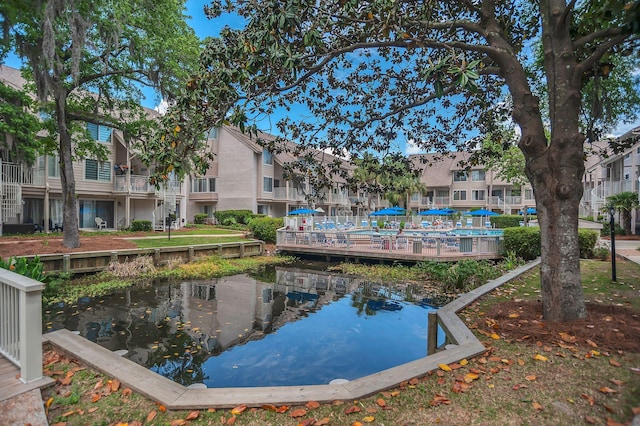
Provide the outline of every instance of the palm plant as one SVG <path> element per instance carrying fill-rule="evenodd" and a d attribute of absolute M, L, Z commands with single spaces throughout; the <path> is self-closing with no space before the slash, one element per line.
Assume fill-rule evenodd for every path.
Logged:
<path fill-rule="evenodd" d="M 608 204 L 621 213 L 621 223 L 626 235 L 631 234 L 631 214 L 633 209 L 640 208 L 640 200 L 637 192 L 623 192 L 607 197 Z"/>

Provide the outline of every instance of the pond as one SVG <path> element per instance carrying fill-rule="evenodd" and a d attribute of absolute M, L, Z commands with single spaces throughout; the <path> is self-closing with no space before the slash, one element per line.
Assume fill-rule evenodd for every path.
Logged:
<path fill-rule="evenodd" d="M 427 312 L 449 301 L 442 297 L 426 294 L 420 286 L 390 286 L 336 273 L 291 267 L 276 267 L 258 276 L 239 275 L 204 281 L 163 282 L 139 288 L 135 287 L 97 299 L 83 298 L 76 305 L 51 307 L 44 312 L 45 330 L 50 331 L 62 328 L 76 330 L 84 337 L 112 351 L 123 351 L 125 357 L 185 386 L 202 382 L 209 388 L 327 384 L 336 379 L 352 380 L 426 356 Z M 444 334 L 439 330 L 438 345 L 444 343 Z"/>

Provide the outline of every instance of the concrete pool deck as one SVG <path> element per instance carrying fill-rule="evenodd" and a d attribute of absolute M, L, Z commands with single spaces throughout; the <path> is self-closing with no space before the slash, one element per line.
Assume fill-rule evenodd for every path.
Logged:
<path fill-rule="evenodd" d="M 339 399 L 345 401 L 359 399 L 395 387 L 401 382 L 426 375 L 430 371 L 437 369 L 440 363 L 448 364 L 476 356 L 486 349 L 456 314 L 477 299 L 539 264 L 536 260 L 461 296 L 437 311 L 438 322 L 445 331 L 449 342 L 445 349 L 429 356 L 354 380 L 338 384 L 295 386 L 195 389 L 182 386 L 108 350 L 68 330 L 59 330 L 44 335 L 45 340 L 56 349 L 67 354 L 81 363 L 120 381 L 124 385 L 152 400 L 160 403 L 169 409 L 179 410 L 217 408 L 232 408 L 241 404 L 258 407 L 265 404 L 280 405 L 302 405 L 311 400 L 326 404 Z"/>

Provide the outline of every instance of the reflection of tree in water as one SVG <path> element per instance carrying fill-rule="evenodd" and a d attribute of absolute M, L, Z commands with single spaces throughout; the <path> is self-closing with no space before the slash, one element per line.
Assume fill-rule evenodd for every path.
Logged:
<path fill-rule="evenodd" d="M 203 371 L 202 366 L 208 355 L 191 336 L 183 331 L 183 326 L 179 326 L 179 330 L 175 333 L 172 333 L 167 336 L 157 350 L 150 352 L 145 366 L 146 367 L 175 382 L 186 386 L 196 383 L 202 383 L 208 378 Z"/>
<path fill-rule="evenodd" d="M 351 305 L 356 309 L 359 316 L 363 314 L 371 316 L 382 310 L 387 311 L 396 311 L 403 308 L 399 301 L 409 302 L 425 308 L 436 308 L 444 305 L 450 302 L 452 298 L 448 296 L 439 295 L 423 292 L 424 289 L 417 285 L 409 284 L 392 286 L 380 283 L 367 281 L 362 281 L 359 285 L 357 290 L 352 293 L 352 300 Z"/>

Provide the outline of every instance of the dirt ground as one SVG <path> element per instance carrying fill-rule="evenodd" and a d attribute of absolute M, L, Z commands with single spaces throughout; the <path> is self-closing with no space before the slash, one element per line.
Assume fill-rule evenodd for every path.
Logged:
<path fill-rule="evenodd" d="M 560 346 L 583 354 L 591 350 L 616 352 L 618 351 L 640 353 L 640 315 L 624 306 L 607 305 L 592 303 L 587 303 L 588 318 L 566 323 L 550 323 L 542 320 L 542 304 L 538 301 L 509 301 L 494 305 L 485 315 L 485 323 L 477 327 L 487 333 L 496 333 L 502 337 L 520 342 L 529 342 L 545 348 Z"/>
<path fill-rule="evenodd" d="M 48 236 L 42 236 L 36 235 L 32 237 L 21 236 L 19 237 L 4 236 L 0 238 L 0 256 L 4 259 L 14 256 L 21 256 L 37 254 L 39 255 L 46 254 L 69 253 L 91 251 L 103 251 L 123 249 L 133 249 L 137 247 L 134 243 L 120 236 L 94 236 L 80 237 L 80 248 L 69 249 L 63 246 L 63 239 L 62 235 Z M 129 237 L 134 237 L 138 234 L 132 233 Z M 146 234 L 140 233 L 139 236 L 143 236 Z"/>

